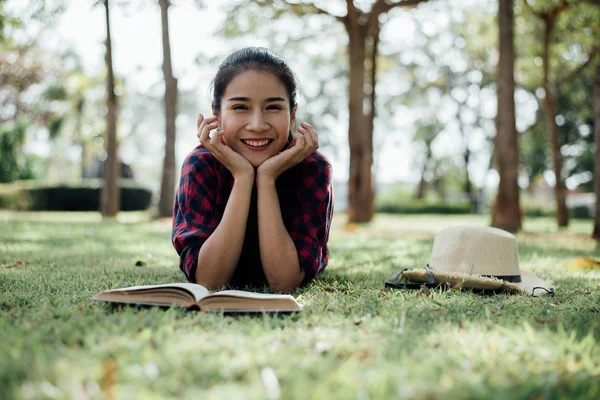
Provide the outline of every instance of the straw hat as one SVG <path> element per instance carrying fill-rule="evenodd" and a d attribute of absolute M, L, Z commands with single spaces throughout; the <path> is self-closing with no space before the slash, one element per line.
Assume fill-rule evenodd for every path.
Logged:
<path fill-rule="evenodd" d="M 496 292 L 506 291 L 533 295 L 550 294 L 554 293 L 551 283 L 544 281 L 533 274 L 520 270 L 518 260 L 517 244 L 515 236 L 505 231 L 491 227 L 458 225 L 446 228 L 436 233 L 429 265 L 422 269 L 407 269 L 390 278 L 387 283 L 392 280 L 401 279 L 414 283 L 428 283 L 431 287 L 442 283 L 454 288 L 467 288 L 489 290 Z"/>

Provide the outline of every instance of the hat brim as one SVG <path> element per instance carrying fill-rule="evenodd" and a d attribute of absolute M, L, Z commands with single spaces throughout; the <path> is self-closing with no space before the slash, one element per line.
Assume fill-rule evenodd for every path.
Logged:
<path fill-rule="evenodd" d="M 410 269 L 403 271 L 399 278 L 408 280 L 414 282 L 429 282 L 431 274 L 435 283 L 447 283 L 453 288 L 467 288 L 500 292 L 518 293 L 532 295 L 536 296 L 549 293 L 553 293 L 552 285 L 540 279 L 535 275 L 529 272 L 521 271 L 521 282 L 508 282 L 498 278 L 486 277 L 455 272 L 436 271 L 432 269 L 428 270 L 423 268 L 417 269 Z"/>

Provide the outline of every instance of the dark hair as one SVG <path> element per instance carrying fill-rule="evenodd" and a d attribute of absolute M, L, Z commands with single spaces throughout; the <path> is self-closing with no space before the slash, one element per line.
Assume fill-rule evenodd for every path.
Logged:
<path fill-rule="evenodd" d="M 250 70 L 259 71 L 273 74 L 283 83 L 287 90 L 291 111 L 296 105 L 297 83 L 295 75 L 284 60 L 280 57 L 266 48 L 258 47 L 247 47 L 229 54 L 220 65 L 216 75 L 212 82 L 213 92 L 213 96 L 212 105 L 215 111 L 220 112 L 221 100 L 228 85 L 236 76 L 243 72 Z"/>

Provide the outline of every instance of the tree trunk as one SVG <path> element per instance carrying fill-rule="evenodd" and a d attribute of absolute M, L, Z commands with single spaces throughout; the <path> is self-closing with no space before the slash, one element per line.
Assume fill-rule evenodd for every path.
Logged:
<path fill-rule="evenodd" d="M 521 230 L 521 212 L 519 202 L 518 171 L 519 161 L 518 136 L 515 125 L 514 80 L 514 19 L 513 0 L 500 0 L 498 17 L 499 31 L 499 60 L 497 74 L 498 115 L 496 119 L 495 156 L 500 180 L 495 203 L 492 213 L 492 225 L 505 230 L 513 232 Z"/>
<path fill-rule="evenodd" d="M 565 187 L 562 175 L 562 170 L 563 162 L 560 150 L 560 146 L 558 134 L 558 126 L 555 119 L 556 115 L 556 94 L 548 88 L 545 88 L 545 97 L 542 101 L 542 107 L 544 111 L 548 136 L 552 157 L 553 167 L 553 171 L 555 175 L 555 180 L 554 193 L 556 205 L 556 218 L 558 227 L 564 227 L 568 226 L 568 213 L 566 205 L 566 198 Z"/>
<path fill-rule="evenodd" d="M 470 150 L 467 145 L 464 152 L 463 156 L 465 165 L 465 180 L 463 189 L 465 193 L 468 198 L 470 209 L 473 213 L 477 211 L 477 204 L 476 195 L 474 192 L 472 183 L 470 177 L 469 168 L 468 170 L 471 154 Z"/>
<path fill-rule="evenodd" d="M 110 28 L 110 15 L 109 0 L 104 0 L 107 33 L 106 40 L 107 93 L 107 106 L 108 110 L 106 118 L 106 124 L 107 134 L 106 147 L 107 157 L 104 164 L 104 182 L 102 190 L 101 205 L 101 210 L 103 217 L 112 218 L 118 214 L 120 201 L 119 196 L 120 161 L 118 154 L 118 146 L 116 134 L 117 127 L 118 107 L 117 97 L 114 90 L 115 89 L 112 56 L 112 46 Z"/>
<path fill-rule="evenodd" d="M 431 145 L 431 141 L 426 140 L 425 143 L 426 146 L 425 157 L 421 172 L 421 177 L 419 183 L 417 187 L 417 191 L 415 195 L 415 200 L 422 200 L 425 198 L 425 194 L 427 187 L 427 182 L 425 178 L 425 175 L 427 171 L 428 166 L 432 157 Z"/>
<path fill-rule="evenodd" d="M 163 167 L 160 194 L 158 206 L 158 217 L 172 217 L 175 187 L 175 177 L 176 173 L 175 158 L 176 125 L 177 105 L 177 81 L 173 75 L 169 34 L 168 15 L 169 0 L 159 0 L 161 10 L 162 30 L 163 56 L 163 72 L 165 83 L 165 94 L 164 98 L 166 127 L 165 128 L 165 153 L 163 161 Z"/>
<path fill-rule="evenodd" d="M 596 197 L 596 201 L 594 221 L 594 228 L 592 237 L 598 240 L 600 239 L 600 64 L 596 70 L 594 82 L 594 116 L 595 134 L 594 138 L 596 145 L 594 162 L 595 160 L 594 173 L 594 189 Z"/>
<path fill-rule="evenodd" d="M 427 166 L 427 162 L 422 166 L 421 177 L 417 187 L 417 191 L 415 195 L 415 199 L 418 200 L 423 200 L 425 196 L 426 184 L 425 175 Z"/>
<path fill-rule="evenodd" d="M 554 26 L 554 18 L 548 17 L 545 20 L 544 52 L 543 57 L 543 85 L 545 93 L 545 97 L 542 101 L 542 108 L 544 112 L 546 122 L 546 126 L 552 158 L 555 181 L 554 191 L 556 206 L 556 218 L 558 227 L 564 227 L 568 226 L 568 214 L 566 204 L 565 186 L 562 177 L 562 158 L 558 134 L 558 126 L 556 123 L 556 103 L 557 97 L 550 87 L 549 81 L 550 45 L 551 34 Z"/>
<path fill-rule="evenodd" d="M 365 101 L 365 64 L 367 28 L 355 20 L 347 24 L 350 41 L 348 46 L 349 50 L 349 128 L 348 133 L 350 153 L 348 192 L 348 222 L 367 222 L 371 220 L 374 212 L 374 195 L 371 170 L 372 162 L 372 141 L 369 135 L 368 118 L 364 111 Z"/>

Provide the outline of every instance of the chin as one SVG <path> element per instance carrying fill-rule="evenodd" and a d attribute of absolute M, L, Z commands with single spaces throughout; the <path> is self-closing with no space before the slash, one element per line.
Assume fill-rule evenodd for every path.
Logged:
<path fill-rule="evenodd" d="M 248 159 L 247 157 L 247 159 L 251 165 L 255 168 L 257 168 L 263 163 L 267 160 L 265 159 Z"/>

